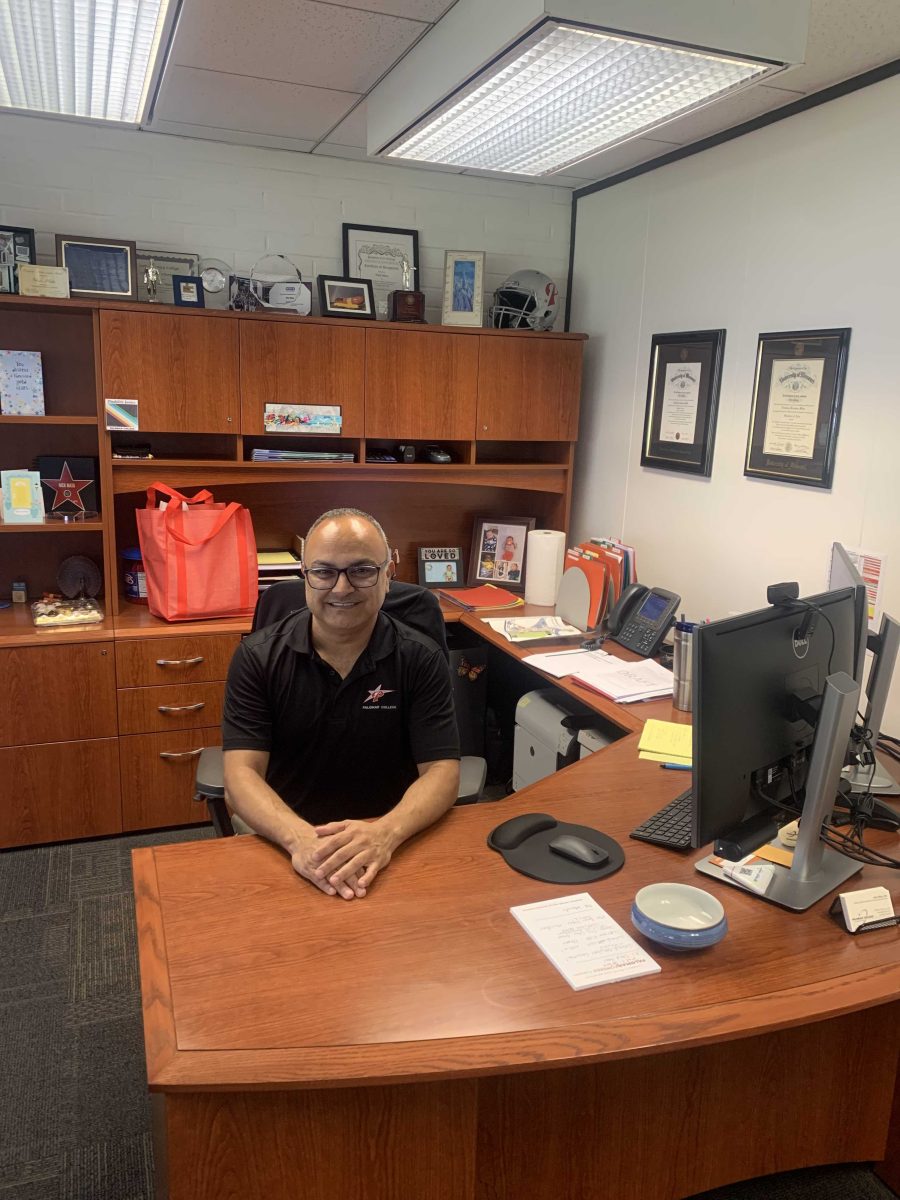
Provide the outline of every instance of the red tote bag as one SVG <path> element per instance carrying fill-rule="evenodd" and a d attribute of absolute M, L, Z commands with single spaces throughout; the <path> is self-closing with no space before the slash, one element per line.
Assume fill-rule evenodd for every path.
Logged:
<path fill-rule="evenodd" d="M 171 622 L 230 616 L 251 616 L 258 597 L 258 560 L 250 513 L 240 503 L 216 503 L 207 489 L 189 498 L 159 481 L 147 489 L 147 507 L 135 511 L 150 613 Z M 169 500 L 166 508 L 157 506 L 157 493 Z"/>

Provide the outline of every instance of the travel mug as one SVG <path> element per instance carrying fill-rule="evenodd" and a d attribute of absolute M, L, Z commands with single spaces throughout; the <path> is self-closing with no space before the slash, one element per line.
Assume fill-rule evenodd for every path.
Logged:
<path fill-rule="evenodd" d="M 673 703 L 674 707 L 683 711 L 692 711 L 692 673 L 693 635 L 697 623 L 681 619 L 674 624 L 674 649 L 673 670 L 674 674 Z"/>

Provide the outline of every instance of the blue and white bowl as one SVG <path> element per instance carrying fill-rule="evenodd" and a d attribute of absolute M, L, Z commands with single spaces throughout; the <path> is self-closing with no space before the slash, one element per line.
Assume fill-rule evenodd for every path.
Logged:
<path fill-rule="evenodd" d="M 700 889 L 679 883 L 658 883 L 642 888 L 635 897 L 631 913 L 632 922 L 638 930 L 651 940 L 670 949 L 683 950 L 706 948 L 722 940 L 727 931 L 727 921 L 722 904 L 711 894 Z"/>

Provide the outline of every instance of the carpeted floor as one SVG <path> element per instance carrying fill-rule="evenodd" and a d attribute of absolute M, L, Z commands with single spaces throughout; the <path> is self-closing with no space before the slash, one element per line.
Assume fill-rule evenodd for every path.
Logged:
<path fill-rule="evenodd" d="M 212 836 L 202 828 L 0 853 L 0 1200 L 153 1200 L 152 1151 L 144 1064 L 129 852 L 133 847 Z M 848 1166 L 779 1175 L 706 1193 L 701 1200 L 894 1200 L 894 1194 L 864 1167 Z M 400 1200 L 428 1200 L 424 1197 L 396 1197 Z"/>

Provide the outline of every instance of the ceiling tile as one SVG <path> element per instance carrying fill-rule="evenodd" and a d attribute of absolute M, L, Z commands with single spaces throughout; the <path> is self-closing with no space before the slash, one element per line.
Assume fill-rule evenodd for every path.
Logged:
<path fill-rule="evenodd" d="M 364 101 L 356 107 L 340 124 L 327 135 L 327 139 L 330 143 L 367 150 L 366 106 Z"/>
<path fill-rule="evenodd" d="M 301 139 L 320 139 L 344 116 L 359 97 L 348 93 L 212 71 L 173 66 L 167 71 L 156 106 L 155 117 L 161 120 Z"/>
<path fill-rule="evenodd" d="M 263 7 L 243 0 L 199 0 L 184 7 L 174 44 L 171 62 L 181 65 L 358 93 L 367 91 L 428 27 L 419 22 L 313 0 L 266 0 Z"/>
<path fill-rule="evenodd" d="M 900 4 L 895 0 L 856 0 L 852 4 L 844 0 L 812 0 L 806 63 L 790 71 L 785 77 L 785 86 L 798 88 L 806 92 L 816 91 L 897 58 L 900 53 Z"/>
<path fill-rule="evenodd" d="M 343 6 L 407 18 L 423 22 L 436 22 L 457 0 L 330 0 L 331 3 Z"/>

